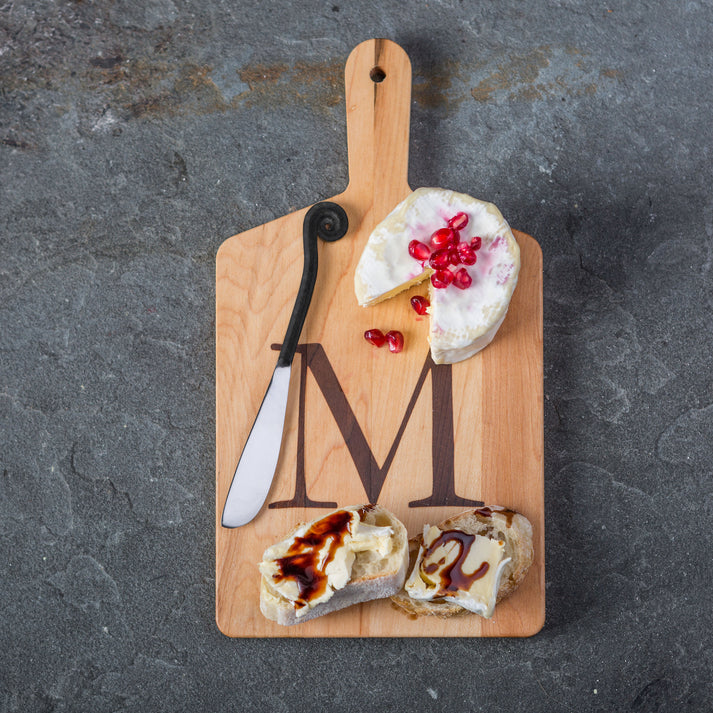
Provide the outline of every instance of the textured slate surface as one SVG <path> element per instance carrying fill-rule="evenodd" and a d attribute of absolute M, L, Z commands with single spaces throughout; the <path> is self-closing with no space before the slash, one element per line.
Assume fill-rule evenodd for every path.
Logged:
<path fill-rule="evenodd" d="M 707 2 L 467 2 L 396 3 L 275 3 L 268 14 L 263 4 L 221 1 L 28 2 L 0 6 L 0 711 L 388 710 L 633 711 L 710 711 L 713 671 L 711 525 L 713 521 L 713 298 L 712 97 L 713 7 Z M 444 641 L 232 641 L 219 634 L 213 621 L 214 254 L 224 238 L 343 190 L 347 179 L 342 73 L 347 54 L 360 40 L 381 36 L 396 40 L 410 54 L 414 73 L 410 183 L 458 189 L 496 202 L 513 226 L 538 238 L 545 257 L 547 621 L 543 632 L 528 640 Z"/>

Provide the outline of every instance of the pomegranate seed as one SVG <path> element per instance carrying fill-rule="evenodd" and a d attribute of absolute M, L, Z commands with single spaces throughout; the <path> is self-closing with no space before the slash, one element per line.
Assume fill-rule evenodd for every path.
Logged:
<path fill-rule="evenodd" d="M 471 248 L 475 251 L 479 250 L 481 248 L 482 242 L 482 238 L 480 237 L 473 237 L 470 243 Z"/>
<path fill-rule="evenodd" d="M 402 333 L 393 329 L 392 331 L 387 332 L 386 337 L 388 344 L 389 350 L 394 353 L 397 353 L 402 351 L 404 344 L 404 338 Z"/>
<path fill-rule="evenodd" d="M 471 277 L 465 268 L 460 268 L 455 274 L 453 280 L 453 284 L 457 287 L 464 290 L 470 287 L 472 283 L 472 279 Z"/>
<path fill-rule="evenodd" d="M 469 221 L 467 214 L 463 212 L 459 212 L 453 217 L 448 221 L 448 226 L 456 230 L 460 230 L 464 229 L 467 225 Z"/>
<path fill-rule="evenodd" d="M 448 253 L 449 261 L 451 265 L 456 266 L 461 263 L 461 260 L 458 249 L 454 246 L 448 249 Z"/>
<path fill-rule="evenodd" d="M 462 242 L 458 244 L 457 250 L 461 263 L 465 265 L 471 265 L 475 264 L 477 260 L 477 256 L 474 249 L 466 243 Z"/>
<path fill-rule="evenodd" d="M 408 250 L 411 257 L 421 261 L 428 260 L 431 255 L 431 250 L 429 246 L 415 239 L 409 243 Z"/>
<path fill-rule="evenodd" d="M 435 250 L 431 255 L 429 263 L 432 268 L 436 270 L 445 270 L 450 264 L 450 258 L 449 249 L 445 248 L 443 249 Z"/>
<path fill-rule="evenodd" d="M 455 234 L 452 228 L 442 228 L 435 231 L 431 237 L 431 245 L 436 249 L 445 247 L 451 244 L 455 241 Z"/>
<path fill-rule="evenodd" d="M 445 269 L 443 270 L 438 270 L 431 275 L 431 282 L 434 287 L 438 289 L 443 289 L 450 285 L 454 278 L 453 273 L 449 270 Z"/>
<path fill-rule="evenodd" d="M 387 342 L 387 338 L 380 329 L 371 329 L 364 332 L 364 337 L 368 342 L 377 347 L 381 347 Z"/>
<path fill-rule="evenodd" d="M 423 315 L 427 314 L 427 310 L 430 305 L 430 303 L 428 299 L 422 296 L 415 296 L 410 299 L 410 303 L 412 307 L 419 315 Z"/>

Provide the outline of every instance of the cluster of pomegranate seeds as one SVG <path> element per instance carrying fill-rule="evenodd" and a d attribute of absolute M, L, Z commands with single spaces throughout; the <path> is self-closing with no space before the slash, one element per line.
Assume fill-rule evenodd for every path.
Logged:
<path fill-rule="evenodd" d="M 364 332 L 364 337 L 368 342 L 377 347 L 381 347 L 388 342 L 388 347 L 391 352 L 395 353 L 402 352 L 404 345 L 404 338 L 402 333 L 396 330 L 388 331 L 385 335 L 380 329 L 371 329 Z"/>
<path fill-rule="evenodd" d="M 430 303 L 428 299 L 422 296 L 414 296 L 410 298 L 410 303 L 413 309 L 420 315 L 427 315 L 427 310 L 430 305 Z"/>
<path fill-rule="evenodd" d="M 467 227 L 469 220 L 465 212 L 460 212 L 448 220 L 447 227 L 436 230 L 431 236 L 428 244 L 415 239 L 410 242 L 408 247 L 409 255 L 435 271 L 431 275 L 431 284 L 438 289 L 443 289 L 452 284 L 461 289 L 466 289 L 472 285 L 472 279 L 465 268 L 460 268 L 454 272 L 449 268 L 461 265 L 474 265 L 477 261 L 477 251 L 482 247 L 482 239 L 476 236 L 469 241 L 462 241 L 459 232 Z M 414 304 L 414 309 L 422 315 L 426 312 L 420 312 Z"/>

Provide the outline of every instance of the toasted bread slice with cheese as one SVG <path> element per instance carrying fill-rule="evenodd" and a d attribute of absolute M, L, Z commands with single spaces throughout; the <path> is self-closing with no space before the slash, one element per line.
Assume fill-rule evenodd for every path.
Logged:
<path fill-rule="evenodd" d="M 503 543 L 502 560 L 509 560 L 503 566 L 497 586 L 496 603 L 513 593 L 523 580 L 534 558 L 532 527 L 528 519 L 515 511 L 498 506 L 486 506 L 463 512 L 445 520 L 437 526 L 440 531 L 456 531 L 472 535 L 478 535 Z M 404 588 L 390 598 L 398 608 L 411 615 L 447 617 L 471 613 L 450 597 L 435 598 L 430 600 L 413 598 Z M 423 535 L 419 535 L 409 540 L 410 559 L 409 570 L 409 583 L 416 576 L 415 568 L 420 567 L 425 548 L 422 547 Z"/>
<path fill-rule="evenodd" d="M 408 566 L 408 536 L 405 526 L 392 513 L 377 505 L 363 505 L 341 508 L 311 522 L 297 525 L 286 537 L 266 550 L 259 567 L 262 574 L 260 590 L 260 608 L 264 616 L 282 625 L 298 624 L 358 603 L 391 596 L 403 588 Z"/>

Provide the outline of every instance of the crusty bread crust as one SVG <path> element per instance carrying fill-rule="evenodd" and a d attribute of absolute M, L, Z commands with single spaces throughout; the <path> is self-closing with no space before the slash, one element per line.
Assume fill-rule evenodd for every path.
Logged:
<path fill-rule="evenodd" d="M 505 541 L 505 557 L 510 557 L 511 561 L 504 567 L 497 596 L 497 602 L 512 594 L 523 580 L 534 559 L 532 527 L 528 519 L 519 513 L 499 506 L 486 506 L 460 513 L 445 520 L 437 526 L 442 530 L 458 530 L 471 534 L 493 537 Z M 440 600 L 428 601 L 412 599 L 403 588 L 390 599 L 401 610 L 411 615 L 447 617 L 472 614 L 451 600 Z M 409 573 L 416 564 L 423 536 L 419 534 L 409 540 Z"/>
<path fill-rule="evenodd" d="M 388 556 L 382 557 L 371 551 L 357 552 L 352 568 L 351 580 L 343 589 L 336 591 L 328 601 L 319 604 L 298 618 L 293 604 L 280 596 L 269 583 L 265 576 L 261 576 L 260 593 L 260 609 L 265 617 L 282 625 L 288 626 L 305 622 L 355 604 L 381 598 L 387 598 L 402 589 L 406 576 L 409 559 L 408 554 L 408 536 L 405 526 L 390 512 L 378 505 L 373 505 L 368 507 L 363 518 L 364 523 L 377 526 L 389 526 L 394 530 L 392 551 Z M 286 537 L 290 535 L 304 523 L 298 523 Z"/>

